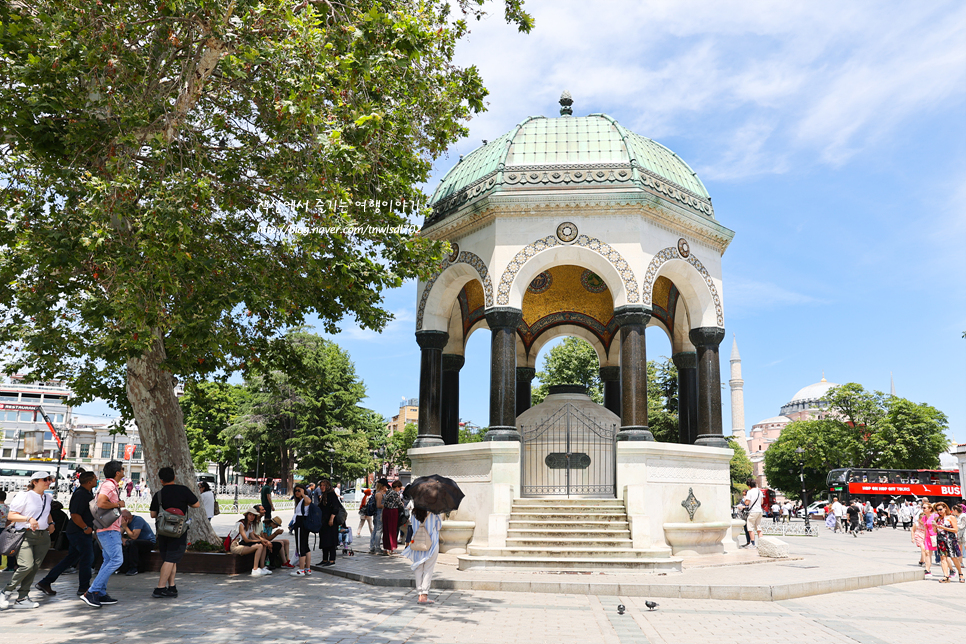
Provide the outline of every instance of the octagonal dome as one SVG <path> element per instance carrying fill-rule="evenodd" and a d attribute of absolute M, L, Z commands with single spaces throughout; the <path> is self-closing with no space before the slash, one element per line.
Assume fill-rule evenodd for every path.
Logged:
<path fill-rule="evenodd" d="M 713 220 L 713 210 L 708 192 L 696 173 L 676 154 L 661 144 L 626 129 L 610 116 L 601 113 L 576 118 L 565 114 L 558 118 L 529 117 L 509 132 L 466 155 L 445 175 L 431 199 L 433 213 L 426 224 L 435 223 L 469 203 L 495 193 L 532 189 L 589 191 L 618 189 L 647 192 Z"/>

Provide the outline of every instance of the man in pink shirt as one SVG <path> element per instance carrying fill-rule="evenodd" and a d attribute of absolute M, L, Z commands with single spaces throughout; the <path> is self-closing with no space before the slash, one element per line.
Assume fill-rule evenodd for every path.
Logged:
<path fill-rule="evenodd" d="M 91 584 L 87 592 L 80 599 L 93 608 L 98 608 L 106 604 L 116 604 L 117 600 L 107 594 L 107 583 L 110 577 L 123 563 L 123 555 L 120 513 L 118 518 L 107 528 L 97 530 L 97 538 L 102 550 L 103 562 L 98 574 Z M 119 482 L 124 478 L 123 463 L 111 460 L 104 467 L 105 480 L 101 485 L 95 497 L 96 506 L 102 510 L 123 508 L 125 504 L 120 498 Z"/>

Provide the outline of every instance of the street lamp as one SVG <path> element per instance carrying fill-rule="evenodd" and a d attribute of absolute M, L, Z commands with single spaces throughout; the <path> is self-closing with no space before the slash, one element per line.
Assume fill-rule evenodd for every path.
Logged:
<path fill-rule="evenodd" d="M 804 457 L 805 449 L 799 446 L 795 451 L 799 458 L 800 468 L 800 480 L 802 487 L 802 501 L 804 510 L 805 530 L 806 535 L 810 533 L 810 520 L 808 508 L 807 496 L 804 478 Z"/>
<path fill-rule="evenodd" d="M 240 448 L 244 440 L 242 435 L 238 434 L 234 438 L 236 449 L 235 487 L 234 502 L 234 509 L 237 514 L 239 508 L 239 483 L 238 479 L 240 466 Z"/>

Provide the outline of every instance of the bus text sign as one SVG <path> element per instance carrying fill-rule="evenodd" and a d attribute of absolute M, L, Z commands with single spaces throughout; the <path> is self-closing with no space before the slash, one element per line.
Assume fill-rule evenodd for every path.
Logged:
<path fill-rule="evenodd" d="M 962 496 L 961 485 L 936 485 L 881 483 L 850 482 L 849 487 L 849 494 L 883 494 L 929 496 Z"/>

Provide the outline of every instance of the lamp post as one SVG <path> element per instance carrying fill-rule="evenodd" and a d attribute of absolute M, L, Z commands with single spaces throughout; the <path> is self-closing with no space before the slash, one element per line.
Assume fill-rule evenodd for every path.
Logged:
<path fill-rule="evenodd" d="M 236 449 L 235 487 L 234 502 L 234 511 L 237 513 L 239 509 L 239 479 L 238 481 L 240 465 L 240 448 L 244 440 L 242 435 L 238 434 L 234 438 Z"/>
<path fill-rule="evenodd" d="M 805 449 L 799 446 L 795 451 L 799 458 L 800 468 L 800 480 L 802 487 L 802 502 L 804 510 L 805 530 L 806 535 L 810 533 L 810 519 L 808 509 L 807 493 L 804 480 L 804 457 Z"/>

